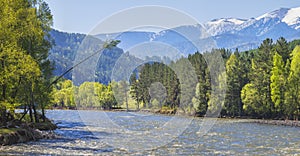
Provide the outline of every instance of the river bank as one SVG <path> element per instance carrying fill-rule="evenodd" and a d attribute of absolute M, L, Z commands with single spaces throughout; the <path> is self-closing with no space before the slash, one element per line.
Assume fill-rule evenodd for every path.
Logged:
<path fill-rule="evenodd" d="M 300 121 L 292 120 L 284 120 L 266 119 L 257 119 L 254 117 L 245 116 L 237 117 L 228 117 L 220 116 L 217 118 L 223 119 L 242 120 L 244 119 L 246 123 L 247 122 L 262 124 L 275 125 L 281 126 L 285 126 L 300 127 Z M 179 111 L 181 112 L 171 109 L 161 109 L 163 110 L 157 109 L 152 109 L 154 110 L 148 109 L 141 109 L 140 112 L 157 114 L 166 115 L 173 115 L 177 114 L 181 116 L 198 117 L 203 117 L 205 116 L 200 116 L 197 114 L 187 113 L 182 112 L 184 111 Z M 117 110 L 112 110 L 115 111 L 126 111 L 126 109 L 115 109 Z M 138 112 L 134 110 L 133 110 L 129 110 L 129 112 Z"/>
<path fill-rule="evenodd" d="M 54 124 L 48 119 L 44 122 L 35 123 L 17 122 L 12 122 L 10 126 L 6 127 L 0 128 L 0 146 L 9 145 L 31 141 L 35 141 L 37 140 L 47 138 L 45 139 L 50 139 L 55 137 L 55 135 L 53 131 L 58 127 Z"/>
<path fill-rule="evenodd" d="M 256 119 L 252 119 L 252 121 L 250 122 L 261 124 L 275 125 L 284 126 L 300 127 L 300 121 L 288 120 L 274 120 L 258 119 L 260 120 Z"/>
<path fill-rule="evenodd" d="M 128 110 L 123 108 L 120 108 L 116 109 L 105 110 L 91 109 L 94 111 L 114 112 L 140 112 L 144 113 L 157 114 L 171 116 L 177 114 L 175 115 L 190 117 L 205 117 L 198 114 L 194 113 L 186 113 L 183 111 L 178 110 L 174 109 L 165 108 L 161 109 L 142 109 L 138 110 L 134 109 L 130 109 Z M 224 119 L 231 119 L 235 120 L 235 119 L 239 120 L 241 119 L 245 119 L 245 122 L 249 122 L 253 123 L 264 124 L 274 125 L 285 126 L 300 127 L 300 121 L 293 120 L 265 119 L 257 119 L 256 117 L 246 116 L 232 117 L 224 116 L 220 116 L 217 118 Z M 67 110 L 65 109 L 52 109 L 55 110 Z M 78 110 L 89 110 L 87 109 L 75 109 Z M 69 110 L 75 110 L 73 109 L 66 109 Z"/>

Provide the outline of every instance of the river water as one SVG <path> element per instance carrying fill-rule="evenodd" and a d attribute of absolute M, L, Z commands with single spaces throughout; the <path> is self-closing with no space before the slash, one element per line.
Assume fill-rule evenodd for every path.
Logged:
<path fill-rule="evenodd" d="M 126 154 L 135 155 L 300 155 L 300 128 L 296 127 L 281 126 L 252 123 L 247 120 L 227 119 L 210 119 L 206 121 L 202 118 L 197 118 L 157 115 L 142 113 L 87 111 L 63 110 L 48 110 L 47 117 L 53 120 L 60 127 L 54 132 L 58 135 L 56 139 L 47 140 L 47 139 L 8 146 L 4 146 L 0 147 L 0 155 L 7 154 L 17 155 L 21 154 L 30 155 L 83 155 L 87 154 L 108 155 L 122 155 Z"/>

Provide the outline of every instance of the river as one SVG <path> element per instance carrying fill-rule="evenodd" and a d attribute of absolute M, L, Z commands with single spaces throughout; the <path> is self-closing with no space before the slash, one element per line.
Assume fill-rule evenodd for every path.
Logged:
<path fill-rule="evenodd" d="M 17 155 L 21 154 L 30 155 L 83 155 L 87 154 L 108 155 L 122 155 L 126 154 L 139 155 L 300 155 L 300 128 L 294 127 L 270 125 L 266 125 L 248 122 L 248 120 L 226 119 L 209 119 L 160 115 L 143 113 L 117 112 L 87 111 L 63 110 L 47 110 L 47 117 L 53 120 L 59 127 L 55 132 L 58 136 L 57 138 L 48 140 L 46 139 L 13 145 L 0 147 L 0 155 L 8 154 Z"/>

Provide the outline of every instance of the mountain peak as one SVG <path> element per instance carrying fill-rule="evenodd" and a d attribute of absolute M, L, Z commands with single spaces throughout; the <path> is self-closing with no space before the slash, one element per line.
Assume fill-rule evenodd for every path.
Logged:
<path fill-rule="evenodd" d="M 256 20 L 259 20 L 263 18 L 277 18 L 281 19 L 285 17 L 285 16 L 289 10 L 289 8 L 280 8 L 280 9 L 273 11 L 269 13 L 263 14 L 263 15 L 256 18 Z"/>
<path fill-rule="evenodd" d="M 233 18 L 221 18 L 219 19 L 215 19 L 204 24 L 204 26 L 211 35 L 219 35 L 219 34 L 227 32 L 233 30 L 233 29 L 247 21 L 248 20 L 243 19 Z"/>
<path fill-rule="evenodd" d="M 245 19 L 233 18 L 219 18 L 221 19 L 216 19 L 212 20 L 209 22 L 207 23 L 211 24 L 215 24 L 226 23 L 238 24 L 236 25 L 241 24 L 246 21 Z"/>
<path fill-rule="evenodd" d="M 290 26 L 294 26 L 295 29 L 299 29 L 300 27 L 300 7 L 296 7 L 298 8 L 293 8 L 289 9 L 285 16 L 285 17 L 281 20 L 286 23 Z"/>
<path fill-rule="evenodd" d="M 265 19 L 263 20 L 273 19 L 277 18 L 280 22 L 283 22 L 295 29 L 299 29 L 300 27 L 300 7 L 296 7 L 298 8 L 281 8 L 277 10 L 270 12 L 256 18 L 254 19 L 259 20 Z"/>

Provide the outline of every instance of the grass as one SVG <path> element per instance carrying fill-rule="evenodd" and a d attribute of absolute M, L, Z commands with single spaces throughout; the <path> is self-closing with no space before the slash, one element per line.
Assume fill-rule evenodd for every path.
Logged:
<path fill-rule="evenodd" d="M 13 133 L 16 132 L 18 132 L 16 131 L 20 129 L 16 128 L 8 128 L 10 129 L 6 128 L 0 128 L 0 135 Z"/>
<path fill-rule="evenodd" d="M 33 123 L 33 127 L 40 130 L 53 130 L 57 128 L 58 127 L 54 124 L 50 122 L 49 122 L 45 121 L 47 122 Z"/>

